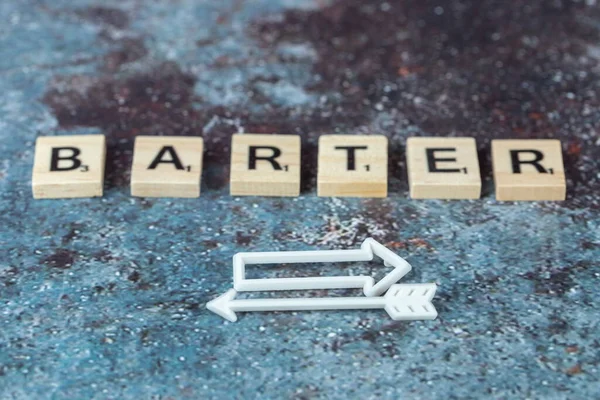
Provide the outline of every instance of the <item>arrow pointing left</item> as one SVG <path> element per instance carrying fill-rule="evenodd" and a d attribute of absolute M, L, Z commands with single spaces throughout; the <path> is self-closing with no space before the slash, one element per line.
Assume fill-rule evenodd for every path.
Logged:
<path fill-rule="evenodd" d="M 237 293 L 235 289 L 231 289 L 224 294 L 208 303 L 206 308 L 232 322 L 238 321 L 236 312 L 294 311 L 333 310 L 366 309 L 385 309 L 393 320 L 434 320 L 437 316 L 437 312 L 431 301 L 436 292 L 437 284 L 396 284 L 391 287 L 384 297 L 341 297 L 307 298 L 251 299 L 235 300 Z"/>

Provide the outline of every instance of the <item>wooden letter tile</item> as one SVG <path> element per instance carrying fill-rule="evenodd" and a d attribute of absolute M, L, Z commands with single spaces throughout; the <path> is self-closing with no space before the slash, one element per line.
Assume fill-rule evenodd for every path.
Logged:
<path fill-rule="evenodd" d="M 298 196 L 300 192 L 300 168 L 301 146 L 300 135 L 247 134 L 236 134 L 232 136 L 230 191 L 233 196 L 248 196 L 252 195 L 265 196 Z"/>
<path fill-rule="evenodd" d="M 564 200 L 566 196 L 566 182 L 563 163 L 561 145 L 560 140 L 544 139 L 537 140 L 492 140 L 492 149 L 493 167 L 497 200 L 505 201 L 522 200 L 526 201 L 551 200 Z"/>
<path fill-rule="evenodd" d="M 407 166 L 411 197 L 415 199 L 480 199 L 481 187 L 481 179 L 475 139 L 466 137 L 458 138 L 412 137 L 407 140 Z"/>
<path fill-rule="evenodd" d="M 69 198 L 102 196 L 104 179 L 106 146 L 104 135 L 76 135 L 72 136 L 57 136 L 37 137 L 32 180 L 33 197 L 37 199 L 48 198 Z"/>
<path fill-rule="evenodd" d="M 149 197 L 169 197 L 192 198 L 200 196 L 200 186 L 202 170 L 203 139 L 199 137 L 157 136 L 138 136 L 135 141 L 131 179 L 131 192 L 132 196 Z"/>
<path fill-rule="evenodd" d="M 319 138 L 318 161 L 318 196 L 353 197 L 387 197 L 388 159 L 388 142 L 386 136 L 376 135 L 324 135 Z"/>

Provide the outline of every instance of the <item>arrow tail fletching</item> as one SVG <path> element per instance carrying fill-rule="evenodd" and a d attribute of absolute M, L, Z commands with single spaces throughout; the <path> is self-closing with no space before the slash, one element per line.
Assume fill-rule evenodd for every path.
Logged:
<path fill-rule="evenodd" d="M 385 297 L 389 299 L 396 299 L 405 298 L 416 299 L 420 301 L 431 301 L 433 298 L 437 289 L 437 285 L 434 283 L 427 283 L 423 284 L 400 284 L 392 285 Z"/>
<path fill-rule="evenodd" d="M 434 282 L 430 284 L 400 284 L 392 285 L 385 296 L 386 304 L 385 309 L 393 320 L 423 320 L 421 319 L 434 320 L 437 316 L 437 312 L 431 301 L 436 293 L 437 286 Z"/>

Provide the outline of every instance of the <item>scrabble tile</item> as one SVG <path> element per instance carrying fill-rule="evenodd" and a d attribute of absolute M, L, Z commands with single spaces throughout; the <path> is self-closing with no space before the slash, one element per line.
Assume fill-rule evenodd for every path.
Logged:
<path fill-rule="evenodd" d="M 231 195 L 240 196 L 298 196 L 300 192 L 300 168 L 301 146 L 300 135 L 245 134 L 236 134 L 232 136 L 230 189 Z"/>
<path fill-rule="evenodd" d="M 37 199 L 89 197 L 102 196 L 104 179 L 106 146 L 104 135 L 75 135 L 71 136 L 56 136 L 38 137 L 36 143 L 32 181 L 33 197 Z"/>
<path fill-rule="evenodd" d="M 412 137 L 407 140 L 407 166 L 411 197 L 415 199 L 479 199 L 481 192 L 481 179 L 475 139 L 466 137 L 456 138 Z"/>
<path fill-rule="evenodd" d="M 135 141 L 131 179 L 131 196 L 150 197 L 168 197 L 191 198 L 200 197 L 200 186 L 202 170 L 203 144 L 203 139 L 199 137 L 159 136 L 138 136 Z"/>
<path fill-rule="evenodd" d="M 560 140 L 492 140 L 492 149 L 493 167 L 497 200 L 509 201 L 516 200 L 564 200 L 566 196 L 566 185 Z"/>
<path fill-rule="evenodd" d="M 387 197 L 388 159 L 388 142 L 386 136 L 376 135 L 324 135 L 319 138 L 318 161 L 318 196 L 353 197 Z"/>

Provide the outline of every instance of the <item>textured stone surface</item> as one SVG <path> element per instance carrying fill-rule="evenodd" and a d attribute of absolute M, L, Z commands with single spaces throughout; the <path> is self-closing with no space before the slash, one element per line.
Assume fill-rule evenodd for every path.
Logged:
<path fill-rule="evenodd" d="M 0 154 L 0 397 L 10 399 L 153 398 L 594 398 L 599 392 L 600 148 L 599 77 L 600 5 L 595 1 L 488 0 L 322 1 L 144 1 L 24 0 L 0 2 Z M 415 268 L 405 281 L 439 283 L 436 305 L 441 316 L 435 322 L 393 323 L 382 311 L 245 314 L 233 325 L 206 311 L 204 303 L 231 287 L 231 256 L 239 251 L 354 247 L 370 235 L 406 257 Z M 108 142 L 106 193 L 103 199 L 33 201 L 29 187 L 36 135 L 106 133 Z M 303 195 L 298 199 L 233 198 L 228 195 L 229 142 L 232 132 L 300 133 L 304 145 Z M 482 200 L 449 202 L 409 200 L 404 160 L 406 137 L 466 135 L 477 137 L 484 181 Z M 565 203 L 498 203 L 493 200 L 489 141 L 494 138 L 558 138 L 563 141 L 569 198 Z M 317 136 L 334 133 L 384 133 L 390 140 L 390 197 L 374 200 L 317 198 L 315 184 Z M 139 199 L 128 196 L 129 168 L 135 135 L 202 135 L 207 146 L 201 199 Z M 340 273 L 346 265 L 306 266 L 308 273 Z M 376 272 L 378 264 L 352 265 L 353 274 Z M 275 275 L 294 274 L 287 268 L 274 268 Z"/>

